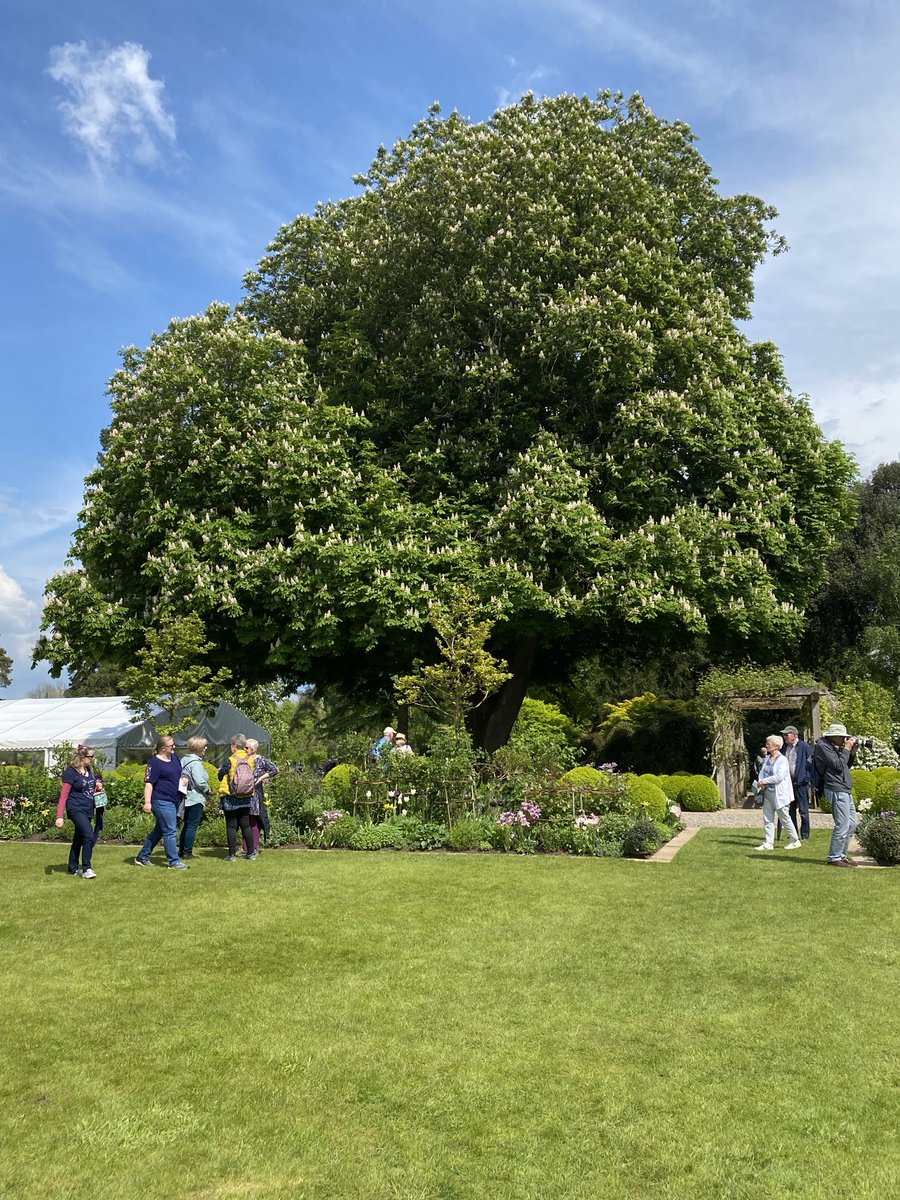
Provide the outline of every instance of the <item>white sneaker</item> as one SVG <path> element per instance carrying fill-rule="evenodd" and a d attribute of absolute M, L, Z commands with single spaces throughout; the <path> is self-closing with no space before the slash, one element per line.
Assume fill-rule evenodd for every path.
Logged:
<path fill-rule="evenodd" d="M 83 878 L 87 879 L 91 879 L 96 878 L 96 873 L 90 868 L 83 871 Z"/>
<path fill-rule="evenodd" d="M 802 848 L 802 842 L 798 840 L 795 840 L 790 842 L 785 846 L 785 850 L 793 850 L 797 849 Z"/>
<path fill-rule="evenodd" d="M 755 846 L 755 850 L 760 851 L 774 851 L 774 845 L 765 843 Z"/>

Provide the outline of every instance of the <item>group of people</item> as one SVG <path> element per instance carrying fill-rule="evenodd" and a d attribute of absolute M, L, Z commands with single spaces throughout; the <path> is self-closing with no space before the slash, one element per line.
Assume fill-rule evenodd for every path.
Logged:
<path fill-rule="evenodd" d="M 821 791 L 831 806 L 834 824 L 827 861 L 830 866 L 851 867 L 856 865 L 848 856 L 850 841 L 857 826 L 857 815 L 853 799 L 850 769 L 855 761 L 858 743 L 842 724 L 831 724 L 814 746 L 801 738 L 796 727 L 791 725 L 766 739 L 764 760 L 760 766 L 756 782 L 763 797 L 764 841 L 755 848 L 759 851 L 774 851 L 776 837 L 783 828 L 789 835 L 785 850 L 797 850 L 810 835 L 809 803 L 811 787 Z"/>
<path fill-rule="evenodd" d="M 386 759 L 391 753 L 411 756 L 414 752 L 407 740 L 406 735 L 398 733 L 393 727 L 389 726 L 384 729 L 382 737 L 373 745 L 369 753 L 371 758 L 375 760 Z"/>
<path fill-rule="evenodd" d="M 183 759 L 176 754 L 173 736 L 159 736 L 145 774 L 143 811 L 156 817 L 154 825 L 134 861 L 141 867 L 150 866 L 152 851 L 162 841 L 169 869 L 189 869 L 198 828 L 214 788 L 204 762 L 209 743 L 203 737 L 191 737 Z M 237 860 L 238 830 L 242 836 L 245 858 L 252 860 L 258 857 L 262 833 L 268 833 L 269 823 L 264 788 L 280 772 L 276 764 L 260 753 L 258 741 L 238 733 L 231 741 L 229 758 L 219 770 L 216 793 L 226 821 L 229 863 Z M 63 777 L 56 822 L 59 828 L 67 815 L 75 827 L 68 860 L 69 873 L 91 879 L 97 876 L 92 867 L 92 852 L 102 830 L 105 799 L 102 775 L 94 769 L 94 749 L 80 745 Z"/>

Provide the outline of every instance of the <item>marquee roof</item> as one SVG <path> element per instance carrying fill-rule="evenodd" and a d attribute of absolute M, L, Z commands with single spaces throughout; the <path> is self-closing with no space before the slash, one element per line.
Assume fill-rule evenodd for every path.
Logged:
<path fill-rule="evenodd" d="M 157 733 L 152 721 L 134 723 L 132 713 L 123 697 L 64 697 L 66 698 L 0 700 L 0 751 L 44 751 L 64 743 L 92 745 L 113 759 L 124 750 L 153 746 Z M 224 700 L 218 704 L 212 717 L 203 716 L 195 727 L 176 737 L 176 744 L 184 745 L 190 735 L 204 736 L 212 746 L 227 744 L 232 736 L 239 732 L 265 743 L 271 742 L 271 734 Z"/>

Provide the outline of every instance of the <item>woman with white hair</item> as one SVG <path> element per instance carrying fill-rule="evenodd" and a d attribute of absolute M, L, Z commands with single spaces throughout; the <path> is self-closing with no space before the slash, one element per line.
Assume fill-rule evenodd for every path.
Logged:
<path fill-rule="evenodd" d="M 793 791 L 787 759 L 781 752 L 784 743 L 782 736 L 775 734 L 766 739 L 767 756 L 760 770 L 757 782 L 763 796 L 764 842 L 755 848 L 759 851 L 774 851 L 776 820 L 780 820 L 782 825 L 788 832 L 790 839 L 784 849 L 791 850 L 800 848 L 802 844 L 789 811 L 793 798 Z"/>
<path fill-rule="evenodd" d="M 263 790 L 266 785 L 279 774 L 279 767 L 265 756 L 258 753 L 259 741 L 253 738 L 246 738 L 247 751 L 254 758 L 254 793 L 250 803 L 251 857 L 259 853 L 261 830 L 268 836 L 269 828 L 269 818 Z"/>

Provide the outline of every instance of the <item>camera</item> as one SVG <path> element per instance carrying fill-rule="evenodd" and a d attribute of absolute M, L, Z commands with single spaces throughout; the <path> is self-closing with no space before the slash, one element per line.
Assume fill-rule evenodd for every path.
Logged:
<path fill-rule="evenodd" d="M 873 749 L 874 747 L 874 742 L 872 738 L 868 738 L 851 735 L 851 736 L 855 737 L 856 743 L 858 748 Z"/>

